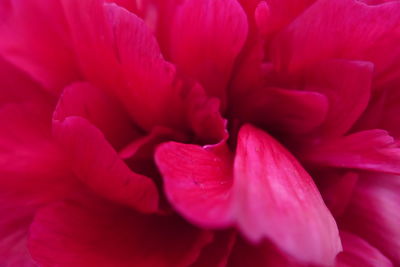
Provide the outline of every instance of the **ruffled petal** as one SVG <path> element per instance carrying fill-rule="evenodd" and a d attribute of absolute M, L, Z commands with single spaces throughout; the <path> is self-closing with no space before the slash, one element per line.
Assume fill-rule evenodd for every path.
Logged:
<path fill-rule="evenodd" d="M 164 179 L 165 189 L 167 196 L 175 208 L 189 220 L 200 225 L 210 227 L 220 227 L 236 224 L 245 236 L 254 243 L 259 242 L 266 238 L 273 241 L 279 248 L 303 262 L 322 263 L 333 263 L 335 256 L 341 249 L 337 226 L 332 216 L 324 204 L 318 191 L 311 178 L 294 158 L 284 148 L 268 135 L 262 131 L 250 126 L 243 126 L 239 133 L 237 152 L 232 166 L 232 159 L 228 150 L 221 147 L 215 148 L 203 148 L 198 146 L 175 143 L 167 143 L 159 147 L 156 153 L 156 161 Z"/>
<path fill-rule="evenodd" d="M 187 266 L 194 262 L 200 253 L 201 249 L 212 240 L 212 233 L 191 226 L 176 216 L 167 216 L 143 215 L 135 212 L 128 208 L 112 204 L 103 200 L 86 195 L 72 198 L 62 202 L 50 205 L 40 210 L 37 214 L 30 230 L 29 248 L 33 258 L 42 266 L 78 267 L 97 266 L 101 267 L 116 266 L 120 267 L 137 266 L 171 267 L 180 266 Z"/>
<path fill-rule="evenodd" d="M 248 26 L 246 16 L 240 4 L 235 0 L 229 0 L 225 1 L 217 0 L 186 0 L 182 5 L 175 16 L 173 25 L 171 31 L 171 58 L 184 73 L 199 81 L 206 90 L 209 95 L 219 97 L 224 107 L 226 103 L 226 89 L 230 76 L 235 58 L 242 48 L 247 36 Z"/>
<path fill-rule="evenodd" d="M 350 267 L 357 266 L 380 267 L 392 267 L 393 263 L 378 250 L 372 246 L 367 242 L 361 238 L 356 235 L 343 231 L 341 231 L 340 234 L 343 246 L 343 252 L 338 255 L 335 266 L 339 267 L 343 267 L 347 266 Z"/>
<path fill-rule="evenodd" d="M 81 67 L 87 79 L 99 88 L 108 90 L 109 94 L 114 94 L 124 105 L 137 124 L 149 131 L 155 124 L 181 126 L 183 117 L 181 97 L 182 91 L 181 84 L 175 84 L 175 68 L 163 59 L 156 40 L 144 22 L 134 14 L 114 4 L 105 4 L 100 0 L 81 1 L 75 0 L 64 0 L 63 4 L 71 31 Z"/>
<path fill-rule="evenodd" d="M 94 191 L 114 201 L 125 204 L 144 212 L 156 212 L 158 205 L 158 193 L 155 184 L 147 177 L 132 172 L 125 163 L 121 160 L 116 152 L 105 139 L 101 132 L 86 120 L 80 117 L 68 117 L 61 121 L 54 121 L 54 131 L 57 138 L 69 155 L 72 167 L 76 175 Z"/>

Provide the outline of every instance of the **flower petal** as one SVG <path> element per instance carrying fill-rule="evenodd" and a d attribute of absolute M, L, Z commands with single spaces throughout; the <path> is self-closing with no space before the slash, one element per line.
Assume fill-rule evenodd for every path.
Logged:
<path fill-rule="evenodd" d="M 294 133 L 305 133 L 309 132 L 322 124 L 326 117 L 328 109 L 328 101 L 325 95 L 317 92 L 313 92 L 296 90 L 291 90 L 269 87 L 253 91 L 248 97 L 242 97 L 240 103 L 234 107 L 235 116 L 241 119 L 267 128 L 277 132 Z"/>
<path fill-rule="evenodd" d="M 383 174 L 366 173 L 360 178 L 354 191 L 352 199 L 340 224 L 342 229 L 351 231 L 365 240 L 372 246 L 381 251 L 387 257 L 393 261 L 394 265 L 400 264 L 400 230 L 399 223 L 400 197 L 399 193 L 400 187 L 400 181 L 399 176 L 394 176 Z"/>
<path fill-rule="evenodd" d="M 233 208 L 240 228 L 251 241 L 259 241 L 265 236 L 275 243 L 277 247 L 305 262 L 322 263 L 332 262 L 337 253 L 341 250 L 341 246 L 336 223 L 323 201 L 312 179 L 292 155 L 276 141 L 271 137 L 262 131 L 249 126 L 243 126 L 239 134 L 238 143 L 234 165 L 233 204 Z"/>
<path fill-rule="evenodd" d="M 164 179 L 166 193 L 171 202 L 178 211 L 191 221 L 202 226 L 215 227 L 220 227 L 237 224 L 245 236 L 253 242 L 259 242 L 266 238 L 273 241 L 276 246 L 303 262 L 318 263 L 333 263 L 335 256 L 341 249 L 340 241 L 336 224 L 332 216 L 324 204 L 318 191 L 311 178 L 294 158 L 279 144 L 271 137 L 262 131 L 250 126 L 243 126 L 239 133 L 237 150 L 232 169 L 232 160 L 229 152 L 221 147 L 208 149 L 193 145 L 188 145 L 176 143 L 167 143 L 159 147 L 156 153 L 156 161 Z"/>
<path fill-rule="evenodd" d="M 191 267 L 205 267 L 203 266 L 212 267 L 223 267 L 227 266 L 227 262 L 231 253 L 233 247 L 236 242 L 236 233 L 231 230 L 227 230 L 229 231 L 214 232 L 214 241 L 205 247 L 204 247 L 199 257 L 194 264 L 191 265 Z"/>
<path fill-rule="evenodd" d="M 155 125 L 181 125 L 183 117 L 181 97 L 181 84 L 175 84 L 175 68 L 163 59 L 156 40 L 143 21 L 134 14 L 114 4 L 105 4 L 100 0 L 79 1 L 75 0 L 65 0 L 63 3 L 74 40 L 75 47 L 78 54 L 78 58 L 87 79 L 96 86 L 113 94 L 122 102 L 129 113 L 140 126 L 148 130 Z M 103 57 L 98 57 L 99 53 Z"/>
<path fill-rule="evenodd" d="M 63 87 L 80 76 L 69 41 L 70 37 L 65 22 L 62 8 L 58 0 L 47 3 L 37 0 L 26 1 L 14 0 L 9 3 L 7 11 L 7 16 L 1 16 L 0 23 L 0 33 L 1 37 L 0 42 L 0 54 L 9 61 L 19 68 L 27 72 L 33 79 L 37 81 L 53 94 L 59 93 Z"/>
<path fill-rule="evenodd" d="M 273 62 L 277 65 L 279 69 L 285 69 L 291 72 L 324 60 L 331 58 L 338 58 L 370 60 L 374 63 L 381 63 L 376 67 L 381 71 L 391 66 L 384 62 L 379 62 L 375 59 L 382 57 L 389 58 L 385 55 L 387 50 L 382 47 L 375 49 L 383 42 L 387 41 L 386 38 L 393 38 L 392 42 L 398 42 L 398 34 L 395 32 L 399 30 L 400 12 L 400 5 L 397 1 L 375 6 L 369 6 L 357 0 L 338 0 L 334 1 L 328 0 L 315 1 L 311 6 L 279 34 L 274 41 L 270 53 L 273 58 Z M 373 51 L 374 55 L 370 55 L 369 48 Z"/>
<path fill-rule="evenodd" d="M 355 266 L 384 267 L 391 267 L 393 266 L 392 262 L 379 251 L 364 240 L 356 235 L 349 233 L 345 231 L 341 231 L 340 234 L 343 246 L 344 251 L 338 255 L 336 265 L 338 267 L 342 267 L 346 266 L 350 267 Z"/>
<path fill-rule="evenodd" d="M 157 150 L 155 156 L 156 162 L 163 176 L 165 192 L 170 201 L 177 210 L 190 221 L 202 226 L 213 227 L 227 226 L 231 223 L 233 218 L 230 213 L 230 196 L 232 184 L 232 160 L 228 149 L 226 146 L 215 149 L 205 149 L 199 146 L 170 142 L 161 145 Z"/>
<path fill-rule="evenodd" d="M 54 121 L 54 131 L 57 138 L 69 154 L 73 170 L 78 177 L 97 193 L 117 202 L 129 205 L 143 212 L 156 212 L 158 204 L 158 193 L 154 183 L 147 177 L 132 172 L 118 156 L 116 152 L 105 139 L 101 132 L 92 125 L 86 120 L 80 117 L 68 117 L 61 121 Z"/>
<path fill-rule="evenodd" d="M 322 135 L 327 136 L 339 136 L 347 133 L 366 108 L 370 99 L 371 91 L 371 84 L 373 76 L 373 65 L 369 62 L 341 60 L 330 60 L 322 62 L 307 70 L 304 78 L 307 82 L 306 90 L 313 91 L 323 94 L 329 99 L 329 110 L 325 121 L 320 130 Z"/>
<path fill-rule="evenodd" d="M 174 19 L 174 23 L 171 30 L 171 58 L 184 73 L 199 81 L 206 90 L 209 95 L 219 97 L 224 107 L 226 103 L 226 92 L 225 92 L 235 59 L 242 48 L 247 35 L 248 27 L 246 16 L 240 4 L 235 0 L 187 0 L 183 4 Z"/>
<path fill-rule="evenodd" d="M 77 82 L 65 88 L 60 98 L 55 111 L 53 115 L 53 119 L 58 120 L 62 120 L 66 117 L 71 116 L 79 116 L 85 118 L 97 127 L 105 136 L 116 149 L 118 149 L 125 145 L 133 139 L 142 135 L 135 129 L 128 115 L 117 101 L 99 89 L 88 83 L 82 82 Z"/>
<path fill-rule="evenodd" d="M 37 214 L 30 230 L 29 248 L 34 259 L 42 266 L 78 267 L 97 266 L 101 267 L 112 266 L 124 267 L 133 266 L 150 266 L 159 267 L 188 266 L 197 258 L 202 248 L 212 240 L 212 234 L 189 225 L 181 219 L 175 216 L 160 216 L 139 214 L 128 208 L 112 204 L 104 200 L 85 195 L 75 197 L 62 202 L 50 205 L 40 210 Z"/>
<path fill-rule="evenodd" d="M 320 166 L 327 166 L 343 168 L 352 168 L 382 172 L 400 174 L 400 149 L 396 141 L 384 130 L 369 130 L 351 134 L 347 136 L 341 137 L 326 141 L 318 145 L 308 147 L 305 153 L 300 154 L 302 160 L 309 164 Z"/>

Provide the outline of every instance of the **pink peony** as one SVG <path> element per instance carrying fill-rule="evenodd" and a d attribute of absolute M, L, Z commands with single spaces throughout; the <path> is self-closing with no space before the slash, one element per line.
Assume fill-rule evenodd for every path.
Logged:
<path fill-rule="evenodd" d="M 400 266 L 400 12 L 400 1 L 373 0 L 0 0 L 0 266 L 11 267 L 46 266 L 71 267 L 159 267 L 356 266 Z"/>

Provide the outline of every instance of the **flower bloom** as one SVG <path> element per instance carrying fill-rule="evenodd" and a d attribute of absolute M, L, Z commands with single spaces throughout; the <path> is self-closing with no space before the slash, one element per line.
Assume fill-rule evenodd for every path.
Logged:
<path fill-rule="evenodd" d="M 0 0 L 0 266 L 120 267 L 129 266 L 169 267 L 314 266 L 396 266 L 400 264 L 400 80 L 400 2 L 379 0 Z"/>

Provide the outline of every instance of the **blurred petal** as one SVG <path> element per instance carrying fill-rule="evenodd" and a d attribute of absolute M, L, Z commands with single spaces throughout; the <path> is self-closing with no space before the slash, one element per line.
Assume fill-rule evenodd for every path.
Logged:
<path fill-rule="evenodd" d="M 187 266 L 195 261 L 203 247 L 213 239 L 211 233 L 191 226 L 176 216 L 167 216 L 143 215 L 135 212 L 128 208 L 115 205 L 109 202 L 86 195 L 50 205 L 40 210 L 37 214 L 30 230 L 29 246 L 32 256 L 41 266 L 80 267 L 94 266 L 103 267 L 116 266 L 120 267 L 137 266 L 171 267 L 180 266 Z"/>
<path fill-rule="evenodd" d="M 214 240 L 208 245 L 204 247 L 199 257 L 194 264 L 189 267 L 205 267 L 203 266 L 212 267 L 225 267 L 230 256 L 233 247 L 236 242 L 236 233 L 231 230 L 227 230 L 229 231 L 214 232 Z"/>
<path fill-rule="evenodd" d="M 355 266 L 378 267 L 392 267 L 393 263 L 378 250 L 372 246 L 367 242 L 361 238 L 353 234 L 341 230 L 340 234 L 343 246 L 344 251 L 338 255 L 336 265 L 338 267 L 344 267 L 346 266 L 351 267 Z"/>
<path fill-rule="evenodd" d="M 6 16 L 0 18 L 0 54 L 9 61 L 19 68 L 27 72 L 33 79 L 37 81 L 53 94 L 58 94 L 65 85 L 79 78 L 80 74 L 74 59 L 73 52 L 71 48 L 70 38 L 64 17 L 62 8 L 59 1 L 44 2 L 39 0 L 23 1 L 25 0 L 14 0 L 10 1 L 6 0 L 5 2 L 9 2 Z"/>
<path fill-rule="evenodd" d="M 379 250 L 387 257 L 392 260 L 395 265 L 400 264 L 400 230 L 399 223 L 400 197 L 399 193 L 400 187 L 400 181 L 399 176 L 394 176 L 383 174 L 379 174 L 370 173 L 364 175 L 359 179 L 352 198 L 350 204 L 347 209 L 343 219 L 340 223 L 342 229 L 353 232 L 368 242 L 372 246 Z"/>

